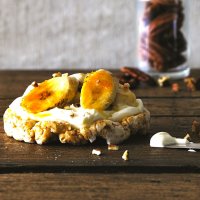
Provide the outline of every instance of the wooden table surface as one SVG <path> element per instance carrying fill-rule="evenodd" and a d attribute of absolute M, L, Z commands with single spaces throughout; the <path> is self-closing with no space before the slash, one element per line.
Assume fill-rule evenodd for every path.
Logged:
<path fill-rule="evenodd" d="M 149 143 L 149 139 L 151 135 L 159 131 L 166 131 L 177 137 L 184 137 L 187 131 L 191 131 L 191 125 L 193 120 L 199 120 L 200 114 L 200 91 L 190 92 L 184 87 L 183 80 L 179 81 L 181 85 L 181 91 L 175 94 L 171 90 L 171 88 L 163 88 L 141 87 L 135 90 L 137 97 L 142 99 L 145 105 L 151 111 L 151 127 L 149 132 L 149 136 L 141 137 L 132 137 L 127 141 L 120 145 L 119 151 L 108 151 L 105 141 L 99 140 L 93 143 L 82 146 L 62 145 L 64 144 L 46 145 L 26 144 L 7 137 L 4 132 L 2 116 L 5 110 L 14 99 L 22 94 L 26 87 L 33 81 L 41 81 L 50 77 L 53 72 L 49 71 L 0 71 L 0 199 L 16 199 L 58 199 L 140 199 L 199 199 L 200 193 L 200 152 L 189 152 L 186 150 L 155 148 L 150 148 Z M 99 148 L 103 151 L 103 156 L 96 156 L 91 154 L 92 148 Z M 121 156 L 127 148 L 130 153 L 130 157 L 129 161 L 122 160 Z M 195 76 L 200 77 L 200 71 L 197 70 L 192 72 Z"/>

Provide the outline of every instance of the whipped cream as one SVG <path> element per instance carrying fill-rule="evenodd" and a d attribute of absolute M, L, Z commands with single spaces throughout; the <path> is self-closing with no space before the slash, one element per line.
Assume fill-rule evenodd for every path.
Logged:
<path fill-rule="evenodd" d="M 103 119 L 108 119 L 114 121 L 120 121 L 125 117 L 136 115 L 144 111 L 144 108 L 143 103 L 140 99 L 136 99 L 136 106 L 132 106 L 124 105 L 119 106 L 117 110 L 110 110 L 100 111 L 93 109 L 85 109 L 81 107 L 75 107 L 74 105 L 70 105 L 68 108 L 64 109 L 58 108 L 56 107 L 49 110 L 37 113 L 36 114 L 27 112 L 21 105 L 22 97 L 18 97 L 13 101 L 9 107 L 18 115 L 22 117 L 24 119 L 31 119 L 37 121 L 61 121 L 69 123 L 75 127 L 80 129 L 81 128 L 89 126 L 95 122 L 95 121 Z M 28 88 L 29 92 L 31 88 Z"/>
<path fill-rule="evenodd" d="M 186 144 L 190 142 L 186 139 L 172 137 L 169 133 L 165 132 L 159 132 L 157 133 L 151 137 L 150 142 L 150 146 L 153 147 L 164 147 L 175 144 Z"/>

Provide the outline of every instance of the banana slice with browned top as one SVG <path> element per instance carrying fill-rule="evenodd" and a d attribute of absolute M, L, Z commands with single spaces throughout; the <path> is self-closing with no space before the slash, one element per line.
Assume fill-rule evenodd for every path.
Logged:
<path fill-rule="evenodd" d="M 83 108 L 90 109 L 104 110 L 110 106 L 113 102 L 116 96 L 116 94 L 118 86 L 118 80 L 115 78 L 113 76 L 110 72 L 102 69 L 99 70 L 91 73 L 87 75 L 87 76 L 84 80 L 84 82 L 81 90 L 80 103 Z"/>
<path fill-rule="evenodd" d="M 36 87 L 34 88 L 27 94 L 22 98 L 21 106 L 27 110 L 28 112 L 35 113 L 41 112 L 56 106 L 58 107 L 63 106 L 66 104 L 70 103 L 76 95 L 77 90 L 78 88 L 78 84 L 77 80 L 73 77 L 69 77 L 68 75 L 64 75 L 60 77 L 55 77 L 45 81 L 41 83 Z"/>

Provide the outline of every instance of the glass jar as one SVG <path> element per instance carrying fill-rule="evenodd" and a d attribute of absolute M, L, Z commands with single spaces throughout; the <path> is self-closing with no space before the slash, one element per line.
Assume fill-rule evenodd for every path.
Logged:
<path fill-rule="evenodd" d="M 136 7 L 137 17 L 136 15 L 137 25 L 137 65 L 141 70 L 146 72 L 154 76 L 168 76 L 171 78 L 182 78 L 188 76 L 190 72 L 190 69 L 188 63 L 189 48 L 188 41 L 188 0 L 136 0 L 137 4 Z"/>

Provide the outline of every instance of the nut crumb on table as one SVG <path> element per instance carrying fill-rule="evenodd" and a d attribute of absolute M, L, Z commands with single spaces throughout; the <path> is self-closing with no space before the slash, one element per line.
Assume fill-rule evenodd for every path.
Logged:
<path fill-rule="evenodd" d="M 93 149 L 92 152 L 93 155 L 98 155 L 99 157 L 102 153 L 100 149 Z"/>
<path fill-rule="evenodd" d="M 170 78 L 167 76 L 163 76 L 159 78 L 158 78 L 157 82 L 158 80 L 158 85 L 161 87 L 166 87 L 171 85 L 170 82 Z"/>
<path fill-rule="evenodd" d="M 188 90 L 189 91 L 194 92 L 192 91 L 196 91 L 196 82 L 195 78 L 191 77 L 188 77 L 184 79 L 184 83 L 185 83 Z"/>
<path fill-rule="evenodd" d="M 119 146 L 117 145 L 108 145 L 108 150 L 115 151 L 119 150 Z"/>
<path fill-rule="evenodd" d="M 122 159 L 126 161 L 129 160 L 129 151 L 127 150 L 123 153 L 122 158 Z"/>
<path fill-rule="evenodd" d="M 176 93 L 180 91 L 180 87 L 178 83 L 173 83 L 172 86 L 172 90 L 175 94 Z"/>

